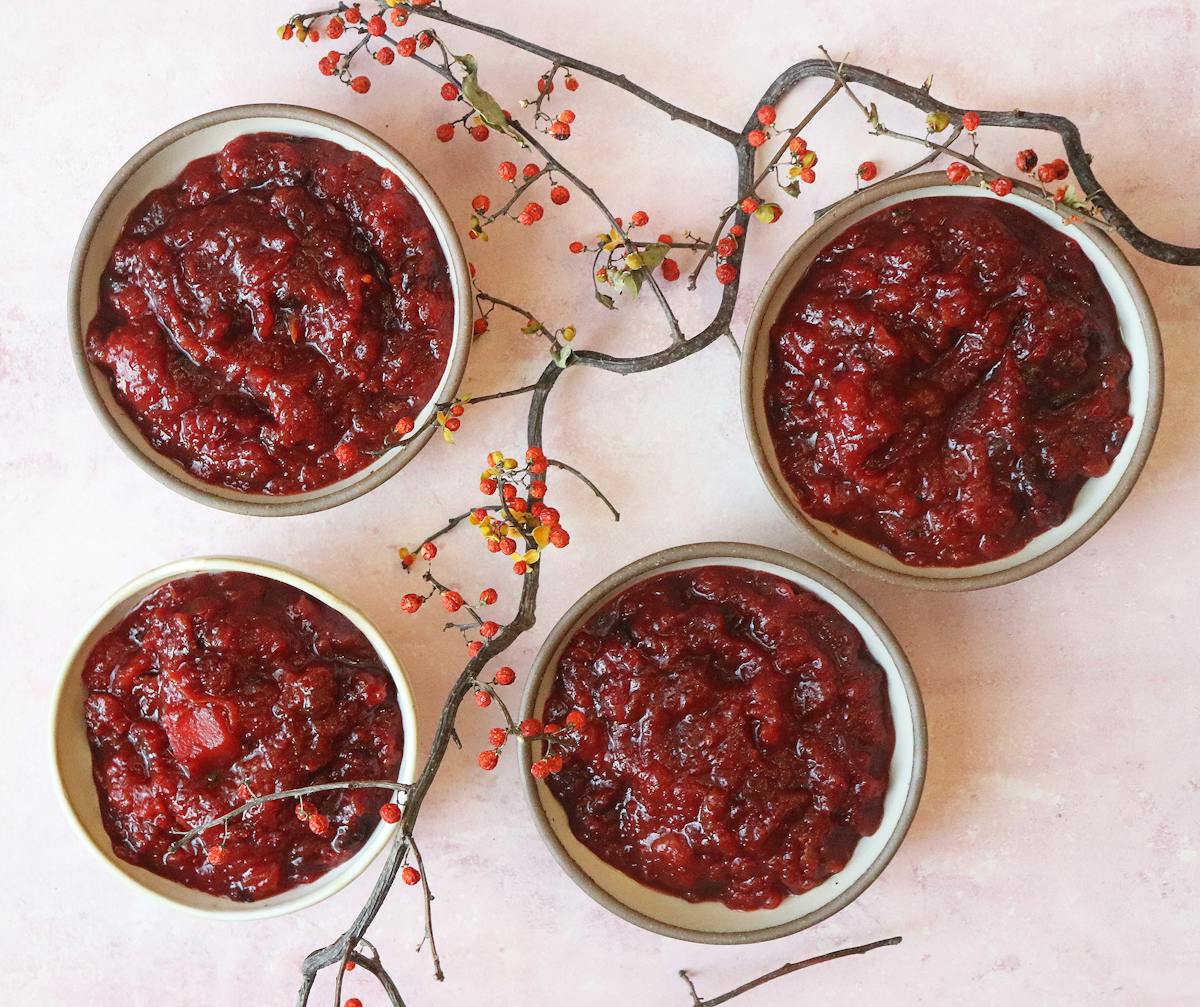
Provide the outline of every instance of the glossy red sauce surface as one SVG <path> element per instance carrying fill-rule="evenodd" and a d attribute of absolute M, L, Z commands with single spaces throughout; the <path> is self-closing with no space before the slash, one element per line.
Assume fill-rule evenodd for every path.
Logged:
<path fill-rule="evenodd" d="M 807 512 L 916 566 L 965 566 L 1007 556 L 1066 519 L 1085 480 L 1107 473 L 1131 426 L 1128 383 L 1131 359 L 1121 340 L 1115 309 L 1095 268 L 1075 240 L 1014 204 L 990 198 L 929 197 L 893 205 L 848 228 L 824 249 L 790 296 L 772 331 L 765 410 L 780 468 Z"/>
<path fill-rule="evenodd" d="M 710 566 L 663 574 L 633 586 L 594 615 L 564 650 L 544 711 L 545 721 L 561 722 L 574 709 L 587 717 L 577 747 L 547 784 L 567 812 L 574 835 L 603 860 L 639 881 L 691 901 L 716 900 L 741 910 L 775 907 L 787 894 L 808 891 L 845 866 L 861 836 L 872 834 L 880 824 L 894 742 L 885 675 L 852 625 L 830 605 L 779 577 L 738 567 Z"/>
<path fill-rule="evenodd" d="M 393 680 L 367 639 L 343 615 L 293 587 L 249 573 L 226 573 L 189 576 L 159 587 L 94 647 L 84 667 L 86 721 L 103 820 L 117 856 L 189 887 L 240 901 L 260 900 L 320 876 L 355 853 L 378 823 L 378 808 L 393 796 L 387 791 L 366 789 L 318 794 L 306 799 L 306 807 L 329 816 L 328 834 L 318 837 L 296 815 L 296 800 L 270 801 L 229 822 L 228 836 L 205 836 L 226 849 L 225 863 L 214 867 L 198 840 L 164 860 L 164 853 L 180 834 L 244 803 L 237 790 L 244 783 L 255 796 L 329 781 L 396 778 L 403 754 L 402 720 Z"/>
<path fill-rule="evenodd" d="M 451 350 L 454 310 L 447 264 L 431 224 L 395 174 L 363 155 L 323 140 L 260 132 L 236 137 L 218 153 L 191 162 L 174 182 L 148 195 L 128 218 L 101 280 L 99 309 L 87 332 L 86 355 L 106 374 L 120 404 L 155 448 L 201 480 L 244 492 L 291 494 L 317 489 L 349 476 L 372 463 L 399 419 L 414 418 L 435 393 Z"/>

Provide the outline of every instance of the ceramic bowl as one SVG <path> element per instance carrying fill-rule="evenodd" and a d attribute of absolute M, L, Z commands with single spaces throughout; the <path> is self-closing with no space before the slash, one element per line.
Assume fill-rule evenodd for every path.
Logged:
<path fill-rule="evenodd" d="M 843 230 L 883 208 L 907 200 L 939 196 L 999 199 L 984 188 L 948 184 L 944 172 L 912 175 L 870 186 L 822 217 L 794 243 L 768 279 L 751 316 L 742 357 L 741 388 L 743 416 L 752 454 L 772 496 L 799 527 L 824 550 L 855 570 L 895 584 L 934 590 L 969 590 L 1008 583 L 1033 574 L 1062 559 L 1091 537 L 1112 515 L 1129 494 L 1143 467 L 1155 437 L 1162 405 L 1163 363 L 1158 327 L 1151 304 L 1133 268 L 1115 243 L 1100 228 L 1085 222 L 1066 230 L 1093 262 L 1115 306 L 1124 342 L 1133 360 L 1129 380 L 1133 425 L 1108 473 L 1085 483 L 1066 522 L 1037 536 L 1018 552 L 1001 559 L 958 568 L 908 566 L 880 549 L 807 514 L 779 469 L 765 414 L 764 389 L 769 363 L 770 332 L 787 298 L 821 250 Z M 1006 198 L 1061 231 L 1064 225 L 1028 186 L 1019 186 Z"/>
<path fill-rule="evenodd" d="M 713 565 L 740 567 L 774 574 L 806 589 L 836 608 L 860 632 L 872 655 L 886 672 L 895 743 L 881 825 L 875 834 L 861 839 L 846 867 L 809 892 L 786 898 L 776 909 L 747 911 L 732 910 L 719 902 L 694 903 L 644 885 L 597 857 L 572 834 L 564 809 L 543 782 L 535 780 L 528 771 L 538 746 L 523 741 L 520 747 L 521 775 L 533 818 L 550 851 L 572 880 L 598 903 L 630 923 L 662 935 L 700 943 L 737 944 L 766 941 L 796 933 L 818 923 L 852 902 L 878 877 L 899 847 L 915 814 L 923 786 L 927 756 L 927 741 L 923 706 L 917 682 L 897 640 L 864 600 L 835 578 L 798 558 L 772 549 L 737 543 L 706 543 L 668 549 L 635 562 L 606 578 L 576 602 L 554 627 L 536 658 L 523 699 L 522 718 L 540 717 L 556 673 L 561 653 L 575 634 L 598 609 L 637 582 L 671 571 Z"/>
<path fill-rule="evenodd" d="M 189 498 L 214 507 L 245 514 L 284 516 L 318 511 L 347 502 L 380 485 L 408 463 L 432 435 L 432 427 L 422 430 L 422 422 L 435 408 L 435 403 L 454 397 L 465 369 L 472 336 L 472 298 L 467 263 L 453 224 L 433 189 L 407 159 L 376 135 L 346 119 L 306 107 L 279 104 L 255 104 L 216 110 L 179 124 L 148 143 L 119 170 L 93 206 L 76 245 L 68 286 L 70 343 L 83 389 L 98 417 L 123 450 L 151 476 Z M 323 139 L 364 154 L 395 173 L 421 205 L 437 236 L 448 265 L 455 307 L 452 347 L 443 376 L 429 404 L 415 418 L 417 431 L 360 472 L 318 490 L 283 496 L 241 492 L 199 481 L 174 460 L 156 451 L 114 398 L 107 377 L 85 358 L 84 337 L 97 308 L 100 278 L 127 217 L 148 192 L 172 182 L 188 162 L 213 153 L 241 134 L 270 131 Z"/>
<path fill-rule="evenodd" d="M 104 827 L 92 772 L 92 759 L 83 716 L 85 693 L 82 676 L 83 665 L 97 641 L 131 612 L 151 591 L 172 580 L 198 573 L 241 572 L 259 575 L 298 588 L 344 615 L 365 635 L 394 679 L 406 743 L 397 779 L 405 783 L 413 782 L 417 769 L 417 725 L 411 689 L 400 663 L 376 627 L 356 608 L 292 570 L 261 561 L 227 557 L 202 557 L 174 562 L 142 574 L 112 595 L 86 625 L 66 659 L 54 699 L 51 728 L 52 754 L 58 788 L 70 820 L 82 838 L 110 870 L 132 887 L 151 898 L 209 918 L 258 919 L 277 916 L 306 908 L 338 892 L 359 875 L 388 843 L 396 826 L 381 821 L 360 851 L 350 859 L 314 881 L 258 902 L 240 903 L 198 891 L 128 863 L 116 856 Z"/>

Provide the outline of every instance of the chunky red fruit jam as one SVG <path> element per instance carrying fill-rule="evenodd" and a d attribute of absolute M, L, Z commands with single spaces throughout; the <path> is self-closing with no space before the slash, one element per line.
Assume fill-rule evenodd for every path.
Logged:
<path fill-rule="evenodd" d="M 1085 480 L 1106 473 L 1130 429 L 1128 377 L 1132 361 L 1122 342 L 1114 307 L 1095 268 L 1076 242 L 1016 205 L 990 198 L 930 197 L 896 204 L 854 225 L 825 247 L 791 295 L 772 330 L 765 409 L 780 468 L 806 512 L 915 566 L 966 566 L 1013 554 L 1039 534 L 1065 521 Z"/>
<path fill-rule="evenodd" d="M 330 827 L 320 836 L 298 817 L 296 799 L 267 802 L 203 837 L 226 854 L 219 866 L 210 863 L 199 840 L 167 857 L 163 855 L 180 834 L 244 803 L 244 793 L 262 795 L 331 781 L 396 779 L 403 752 L 402 720 L 393 680 L 364 635 L 341 614 L 293 587 L 248 573 L 191 575 L 159 587 L 95 646 L 84 665 L 85 715 L 103 821 L 118 857 L 190 887 L 239 901 L 259 900 L 313 880 L 355 854 L 379 821 L 378 810 L 393 794 L 375 789 L 324 792 L 305 799 L 305 809 L 326 815 Z"/>
<path fill-rule="evenodd" d="M 646 884 L 694 902 L 715 899 L 742 911 L 774 907 L 787 895 L 811 889 L 845 866 L 861 836 L 872 834 L 880 824 L 894 740 L 885 675 L 849 622 L 828 603 L 776 576 L 737 567 L 710 566 L 660 575 L 636 585 L 602 608 L 567 644 L 543 713 L 547 722 L 561 722 L 574 709 L 587 718 L 576 747 L 547 785 L 566 810 L 574 835 L 600 858 Z"/>
<path fill-rule="evenodd" d="M 278 495 L 314 490 L 351 475 L 374 461 L 399 421 L 414 417 L 435 393 L 451 349 L 454 309 L 447 264 L 429 220 L 396 175 L 369 158 L 327 141 L 269 133 L 238 136 L 217 153 L 191 162 L 174 182 L 148 195 L 128 218 L 101 280 L 99 309 L 87 332 L 87 357 L 107 374 L 117 400 L 153 445 L 199 479 L 239 491 Z"/>

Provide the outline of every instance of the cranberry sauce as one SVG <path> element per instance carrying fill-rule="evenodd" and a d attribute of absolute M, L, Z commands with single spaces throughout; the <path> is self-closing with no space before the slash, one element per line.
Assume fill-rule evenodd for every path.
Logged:
<path fill-rule="evenodd" d="M 293 587 L 249 573 L 199 574 L 169 582 L 155 591 L 91 650 L 82 673 L 87 691 L 84 711 L 103 820 L 118 857 L 195 889 L 243 902 L 262 899 L 313 880 L 354 855 L 377 824 L 379 807 L 393 796 L 385 790 L 331 791 L 304 800 L 307 809 L 328 816 L 329 828 L 319 836 L 297 817 L 296 800 L 269 801 L 229 823 L 227 836 L 204 837 L 226 851 L 220 865 L 209 863 L 199 841 L 164 859 L 167 848 L 184 832 L 244 803 L 239 787 L 256 796 L 328 781 L 396 778 L 403 752 L 402 719 L 392 678 L 363 634 L 341 614 Z"/>
<path fill-rule="evenodd" d="M 217 153 L 191 162 L 174 182 L 149 194 L 129 217 L 101 279 L 99 309 L 87 332 L 86 354 L 108 377 L 116 398 L 153 446 L 203 481 L 244 492 L 285 495 L 314 490 L 347 477 L 371 464 L 400 420 L 413 419 L 435 393 L 451 350 L 454 310 L 447 264 L 428 218 L 397 176 L 366 156 L 319 139 L 260 133 L 238 136 Z"/>
<path fill-rule="evenodd" d="M 1131 359 L 1121 340 L 1115 309 L 1095 267 L 1073 239 L 1014 204 L 991 198 L 930 197 L 891 206 L 850 227 L 825 247 L 793 292 L 773 329 L 764 404 L 780 468 L 806 512 L 915 566 L 965 566 L 1008 556 L 1067 518 L 1086 479 L 1107 473 L 1131 426 L 1128 383 Z"/>
<path fill-rule="evenodd" d="M 780 577 L 738 567 L 710 566 L 663 574 L 637 584 L 603 607 L 573 638 L 563 652 L 543 716 L 560 724 L 573 709 L 587 717 L 577 747 L 547 784 L 567 812 L 574 835 L 603 860 L 645 884 L 692 901 L 717 900 L 741 911 L 774 907 L 787 895 L 811 889 L 845 866 L 861 836 L 872 834 L 880 824 L 894 742 L 885 675 L 852 625 L 835 608 Z"/>

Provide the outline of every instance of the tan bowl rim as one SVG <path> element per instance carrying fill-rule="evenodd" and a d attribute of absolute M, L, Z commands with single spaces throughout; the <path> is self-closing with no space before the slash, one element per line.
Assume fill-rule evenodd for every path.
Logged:
<path fill-rule="evenodd" d="M 451 351 L 440 386 L 442 396 L 455 396 L 462 379 L 472 341 L 472 307 L 471 286 L 465 254 L 450 216 L 432 187 L 410 161 L 378 135 L 345 118 L 305 106 L 281 103 L 257 103 L 232 106 L 204 113 L 168 129 L 141 148 L 115 174 L 90 209 L 74 250 L 68 281 L 68 332 L 73 361 L 89 404 L 111 437 L 144 472 L 187 498 L 215 508 L 246 515 L 289 516 L 316 512 L 344 504 L 383 484 L 411 460 L 435 432 L 431 426 L 408 439 L 391 457 L 364 476 L 354 475 L 297 499 L 290 495 L 271 498 L 249 493 L 231 497 L 204 489 L 176 474 L 176 463 L 165 469 L 147 457 L 111 414 L 96 385 L 105 378 L 89 363 L 84 350 L 85 329 L 79 317 L 83 269 L 98 226 L 111 201 L 139 168 L 160 151 L 192 133 L 227 122 L 260 117 L 293 119 L 345 134 L 377 153 L 380 160 L 395 164 L 405 186 L 417 196 L 438 237 L 446 259 L 454 293 L 455 317 Z"/>
<path fill-rule="evenodd" d="M 344 864 L 308 883 L 288 891 L 295 896 L 285 905 L 268 905 L 272 901 L 236 903 L 211 908 L 191 904 L 145 886 L 133 872 L 134 865 L 120 865 L 110 843 L 103 849 L 89 832 L 69 792 L 63 774 L 59 732 L 61 713 L 70 685 L 84 657 L 83 651 L 93 633 L 119 606 L 148 594 L 153 585 L 197 574 L 227 571 L 250 573 L 296 587 L 349 618 L 368 637 L 395 683 L 405 736 L 405 748 L 397 778 L 399 782 L 412 783 L 416 779 L 419 738 L 415 699 L 404 666 L 378 627 L 354 605 L 290 567 L 250 557 L 216 555 L 191 557 L 159 565 L 134 577 L 112 592 L 86 621 L 66 655 L 51 699 L 49 742 L 55 789 L 65 814 L 76 834 L 108 871 L 130 889 L 159 904 L 209 919 L 256 920 L 284 916 L 310 907 L 337 893 L 359 877 L 381 853 L 398 826 L 380 821 L 360 850 Z M 179 883 L 162 879 L 184 891 L 194 891 Z"/>
<path fill-rule="evenodd" d="M 949 185 L 944 172 L 924 172 L 885 181 L 860 191 L 821 217 L 791 245 L 766 281 L 752 311 L 743 346 L 740 385 L 743 421 L 753 459 L 772 497 L 810 541 L 844 565 L 859 573 L 895 585 L 933 591 L 967 591 L 1009 584 L 1041 571 L 1068 556 L 1099 530 L 1126 500 L 1144 467 L 1154 441 L 1161 415 L 1163 394 L 1163 351 L 1155 313 L 1142 283 L 1124 253 L 1101 228 L 1084 220 L 1077 225 L 1113 265 L 1131 298 L 1145 336 L 1148 362 L 1146 412 L 1142 428 L 1124 473 L 1092 516 L 1071 535 L 1046 551 L 1008 569 L 953 578 L 939 578 L 921 574 L 916 566 L 911 573 L 886 569 L 856 555 L 821 533 L 793 500 L 790 489 L 776 478 L 767 455 L 774 447 L 761 441 L 755 421 L 755 404 L 762 394 L 762 386 L 754 381 L 754 361 L 760 340 L 768 340 L 771 322 L 765 317 L 777 287 L 787 280 L 794 263 L 815 244 L 823 244 L 835 236 L 846 218 L 892 195 Z M 1019 181 L 1013 191 L 1040 199 L 1040 191 Z"/>
<path fill-rule="evenodd" d="M 535 658 L 522 698 L 521 720 L 538 716 L 536 701 L 543 679 L 557 671 L 556 655 L 580 627 L 584 616 L 605 597 L 654 575 L 665 566 L 698 560 L 759 562 L 783 568 L 821 585 L 858 614 L 882 643 L 903 683 L 912 725 L 913 746 L 912 771 L 904 804 L 891 835 L 868 868 L 858 879 L 825 904 L 791 921 L 752 930 L 723 932 L 694 929 L 666 923 L 634 909 L 609 894 L 574 861 L 551 826 L 531 774 L 532 744 L 522 739 L 519 746 L 519 769 L 525 798 L 538 831 L 552 855 L 573 882 L 597 903 L 627 922 L 660 935 L 695 943 L 730 945 L 760 943 L 788 936 L 812 927 L 849 905 L 880 876 L 905 838 L 919 805 L 927 769 L 928 743 L 926 720 L 919 684 L 899 641 L 871 606 L 845 583 L 814 565 L 777 549 L 740 542 L 704 542 L 669 548 L 634 561 L 604 578 L 575 602 L 553 627 Z"/>

